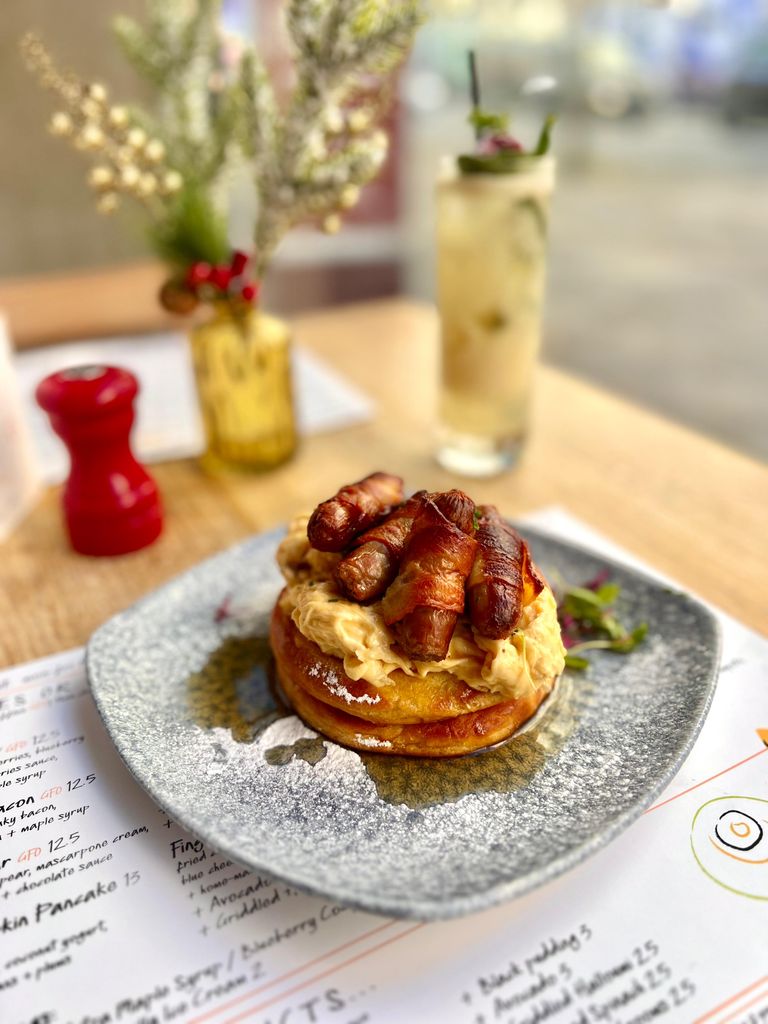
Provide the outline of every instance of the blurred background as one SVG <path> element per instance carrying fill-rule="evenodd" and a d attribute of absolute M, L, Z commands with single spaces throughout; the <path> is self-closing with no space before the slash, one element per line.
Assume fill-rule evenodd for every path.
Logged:
<path fill-rule="evenodd" d="M 551 363 L 593 380 L 757 457 L 768 456 L 768 0 L 670 0 L 656 3 L 547 0 L 428 0 L 431 16 L 400 79 L 399 98 L 392 115 L 393 147 L 387 167 L 336 237 L 299 229 L 282 244 L 265 301 L 279 314 L 341 302 L 403 294 L 428 301 L 433 298 L 433 182 L 440 155 L 469 148 L 466 50 L 477 49 L 485 107 L 513 111 L 513 132 L 527 142 L 534 138 L 545 111 L 559 114 L 555 145 L 560 175 L 550 226 L 550 268 L 544 356 Z M 117 12 L 142 17 L 141 0 L 79 0 L 75 5 L 48 0 L 5 0 L 0 38 L 0 105 L 4 140 L 0 174 L 0 279 L 147 261 L 149 257 L 138 229 L 132 232 L 116 219 L 96 217 L 78 155 L 45 133 L 51 103 L 24 71 L 17 52 L 18 37 L 29 27 L 41 33 L 63 66 L 73 65 L 86 77 L 108 80 L 113 94 L 129 101 L 140 95 L 110 36 L 110 21 Z M 278 78 L 288 73 L 280 0 L 224 0 L 226 31 L 256 38 Z M 233 229 L 240 232 L 248 211 L 234 208 Z"/>

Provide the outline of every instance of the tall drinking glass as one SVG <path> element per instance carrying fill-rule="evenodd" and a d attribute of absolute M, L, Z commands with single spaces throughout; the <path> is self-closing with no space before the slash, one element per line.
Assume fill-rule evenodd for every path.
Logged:
<path fill-rule="evenodd" d="M 441 375 L 438 460 L 445 468 L 469 476 L 490 476 L 515 464 L 526 437 L 535 366 L 539 349 L 546 266 L 546 230 L 549 199 L 554 186 L 555 166 L 552 157 L 526 157 L 513 172 L 461 173 L 453 162 L 442 169 L 437 188 L 438 297 L 441 321 Z"/>

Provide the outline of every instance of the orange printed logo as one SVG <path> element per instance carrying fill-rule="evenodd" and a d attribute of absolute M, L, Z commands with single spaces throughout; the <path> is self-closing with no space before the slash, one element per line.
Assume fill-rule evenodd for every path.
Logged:
<path fill-rule="evenodd" d="M 693 818 L 691 833 L 691 845 L 695 859 L 704 872 L 717 883 L 735 893 L 758 899 L 768 899 L 768 800 L 753 797 L 727 796 L 708 801 L 699 808 Z"/>

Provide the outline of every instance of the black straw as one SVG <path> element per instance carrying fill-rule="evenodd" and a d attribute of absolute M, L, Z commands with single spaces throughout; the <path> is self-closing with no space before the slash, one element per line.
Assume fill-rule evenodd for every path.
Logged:
<path fill-rule="evenodd" d="M 480 89 L 476 63 L 475 50 L 468 50 L 468 56 L 471 99 L 473 112 L 480 108 Z M 475 128 L 475 136 L 478 141 L 481 135 L 480 128 L 476 123 Z"/>

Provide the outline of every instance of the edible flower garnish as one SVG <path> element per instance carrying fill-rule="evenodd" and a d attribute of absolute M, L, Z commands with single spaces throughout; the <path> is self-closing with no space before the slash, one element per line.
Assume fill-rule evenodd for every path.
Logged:
<path fill-rule="evenodd" d="M 614 606 L 620 592 L 619 584 L 609 582 L 609 571 L 605 570 L 596 577 L 582 586 L 568 586 L 561 588 L 558 604 L 558 618 L 561 626 L 563 643 L 567 650 L 566 667 L 576 670 L 585 670 L 589 665 L 589 660 L 583 656 L 584 652 L 592 650 L 607 650 L 625 654 L 633 650 L 645 637 L 648 631 L 648 623 L 642 623 L 631 630 L 619 621 L 614 612 Z"/>

